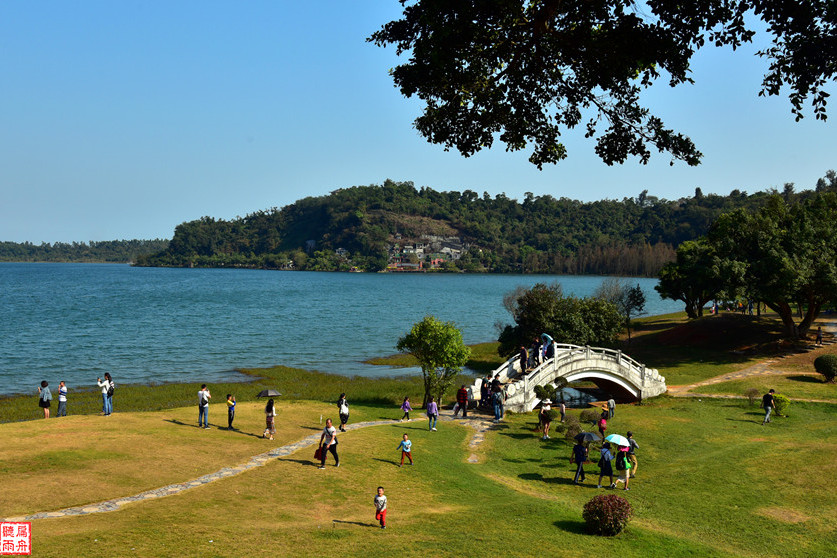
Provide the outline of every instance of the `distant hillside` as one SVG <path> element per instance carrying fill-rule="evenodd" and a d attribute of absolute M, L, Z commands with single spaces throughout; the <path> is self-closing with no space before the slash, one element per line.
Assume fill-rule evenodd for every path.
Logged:
<path fill-rule="evenodd" d="M 153 240 L 139 240 L 93 241 L 89 243 L 43 243 L 38 245 L 29 243 L 0 242 L 0 262 L 64 262 L 107 263 L 125 263 L 134 262 L 140 255 L 157 253 L 169 247 L 169 241 L 161 239 Z"/>
<path fill-rule="evenodd" d="M 136 259 L 139 266 L 241 267 L 313 270 L 422 270 L 469 271 L 654 276 L 663 264 L 672 259 L 677 245 L 705 234 L 711 223 L 722 213 L 739 207 L 758 208 L 770 193 L 749 194 L 735 190 L 729 196 L 703 195 L 698 188 L 693 197 L 670 201 L 640 193 L 639 197 L 585 203 L 565 198 L 527 194 L 521 203 L 502 194 L 493 197 L 468 190 L 461 192 L 440 192 L 406 182 L 385 181 L 383 185 L 361 186 L 339 189 L 326 196 L 304 198 L 285 207 L 261 211 L 230 221 L 207 217 L 179 225 L 169 246 L 156 254 Z"/>

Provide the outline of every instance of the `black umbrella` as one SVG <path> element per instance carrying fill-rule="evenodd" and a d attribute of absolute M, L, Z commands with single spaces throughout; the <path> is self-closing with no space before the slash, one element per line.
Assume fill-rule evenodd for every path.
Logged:
<path fill-rule="evenodd" d="M 597 434 L 588 432 L 581 432 L 575 436 L 575 440 L 581 443 L 598 441 L 601 439 Z"/>
<path fill-rule="evenodd" d="M 270 397 L 281 396 L 281 393 L 274 389 L 267 389 L 262 391 L 256 396 L 260 398 L 263 397 Z"/>

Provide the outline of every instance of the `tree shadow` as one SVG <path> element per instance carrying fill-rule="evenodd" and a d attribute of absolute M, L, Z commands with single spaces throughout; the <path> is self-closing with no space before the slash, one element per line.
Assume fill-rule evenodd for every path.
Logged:
<path fill-rule="evenodd" d="M 788 376 L 786 377 L 788 380 L 801 382 L 804 383 L 814 383 L 821 384 L 825 383 L 822 379 L 816 376 L 808 375 L 796 375 L 792 376 Z"/>
<path fill-rule="evenodd" d="M 563 520 L 559 520 L 552 523 L 554 526 L 564 531 L 577 534 L 588 534 L 586 528 L 586 524 L 582 521 Z"/>
<path fill-rule="evenodd" d="M 379 527 L 379 525 L 375 523 L 365 523 L 363 522 L 349 521 L 333 519 L 335 520 L 332 520 L 333 524 L 339 524 L 354 525 L 364 527 Z"/>

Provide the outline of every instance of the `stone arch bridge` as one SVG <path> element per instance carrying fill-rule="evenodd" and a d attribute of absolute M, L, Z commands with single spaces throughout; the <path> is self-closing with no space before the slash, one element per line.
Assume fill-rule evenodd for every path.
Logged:
<path fill-rule="evenodd" d="M 599 388 L 621 400 L 640 400 L 656 396 L 666 392 L 665 378 L 655 369 L 650 369 L 617 350 L 565 344 L 556 344 L 554 358 L 545 361 L 532 371 L 522 375 L 519 364 L 519 358 L 515 356 L 493 371 L 491 377 L 499 379 L 506 387 L 506 409 L 515 412 L 530 412 L 540 401 L 534 394 L 535 386 L 550 383 L 559 378 L 564 378 L 568 383 L 582 380 L 594 382 Z M 482 380 L 478 380 L 472 388 L 472 392 L 478 399 Z"/>

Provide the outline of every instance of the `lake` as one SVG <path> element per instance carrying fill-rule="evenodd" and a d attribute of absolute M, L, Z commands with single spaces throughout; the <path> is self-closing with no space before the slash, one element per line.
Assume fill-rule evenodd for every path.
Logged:
<path fill-rule="evenodd" d="M 427 314 L 458 324 L 466 344 L 496 340 L 498 332 L 495 323 L 512 321 L 502 305 L 503 295 L 519 285 L 560 282 L 566 295 L 589 296 L 603 281 L 599 276 L 331 273 L 250 270 L 134 268 L 127 265 L 0 263 L 0 394 L 33 393 L 44 378 L 54 387 L 63 379 L 72 387 L 90 386 L 108 370 L 118 384 L 183 381 L 208 382 L 237 378 L 236 369 L 282 365 L 349 375 L 377 376 L 405 373 L 404 369 L 366 365 L 364 359 L 396 353 L 395 342 Z M 640 284 L 646 296 L 646 313 L 653 315 L 683 310 L 682 303 L 660 299 L 653 287 L 658 280 L 629 278 L 630 284 Z"/>

